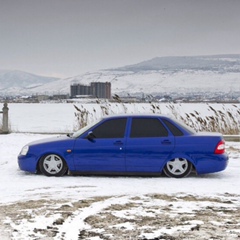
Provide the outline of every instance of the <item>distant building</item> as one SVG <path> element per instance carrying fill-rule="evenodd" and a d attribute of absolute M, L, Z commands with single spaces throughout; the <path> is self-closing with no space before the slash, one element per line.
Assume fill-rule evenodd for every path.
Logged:
<path fill-rule="evenodd" d="M 54 100 L 61 100 L 68 99 L 69 98 L 69 94 L 55 94 L 57 95 L 53 95 L 52 98 Z"/>
<path fill-rule="evenodd" d="M 86 85 L 79 84 L 75 84 L 70 86 L 70 93 L 72 98 L 89 96 L 91 97 L 98 98 L 102 98 L 111 99 L 111 83 L 109 82 L 91 82 L 90 86 Z"/>
<path fill-rule="evenodd" d="M 71 93 L 71 97 L 75 97 L 79 95 L 92 95 L 91 87 L 90 86 L 78 84 L 73 84 L 75 85 L 71 85 L 70 89 Z"/>
<path fill-rule="evenodd" d="M 40 101 L 45 101 L 49 99 L 49 96 L 47 95 L 37 95 L 34 97 L 38 100 L 36 101 L 42 102 Z"/>
<path fill-rule="evenodd" d="M 110 99 L 111 97 L 111 83 L 109 82 L 104 83 L 102 82 L 92 82 L 91 84 L 92 94 L 94 97 L 101 98 L 105 98 Z"/>

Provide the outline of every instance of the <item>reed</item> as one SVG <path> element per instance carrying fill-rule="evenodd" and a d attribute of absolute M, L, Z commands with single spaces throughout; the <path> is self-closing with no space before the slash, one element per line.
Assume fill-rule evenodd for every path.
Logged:
<path fill-rule="evenodd" d="M 188 126 L 192 128 L 197 132 L 219 132 L 223 134 L 232 135 L 236 135 L 240 134 L 240 110 L 237 105 L 232 104 L 231 108 L 224 105 L 221 110 L 218 110 L 209 104 L 206 105 L 208 113 L 207 116 L 202 116 L 201 112 L 196 110 L 187 113 L 183 113 L 181 108 L 181 104 L 169 103 L 163 108 L 161 103 L 157 103 L 149 102 L 144 104 L 138 103 L 124 103 L 118 95 L 116 95 L 112 98 L 114 98 L 115 102 L 111 103 L 106 100 L 96 100 L 97 105 L 88 104 L 88 108 L 87 109 L 86 104 L 79 107 L 75 105 L 74 106 L 76 110 L 75 115 L 77 122 L 75 130 L 79 129 L 94 121 L 99 118 L 107 115 L 127 113 L 143 113 L 164 114 L 169 115 L 174 118 L 183 122 Z"/>

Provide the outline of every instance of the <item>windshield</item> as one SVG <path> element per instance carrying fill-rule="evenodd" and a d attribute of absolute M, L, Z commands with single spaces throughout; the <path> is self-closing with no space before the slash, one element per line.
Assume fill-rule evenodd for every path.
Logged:
<path fill-rule="evenodd" d="M 84 127 L 72 134 L 72 137 L 75 138 L 79 137 L 81 135 L 89 129 L 95 125 L 103 119 L 97 119 L 99 120 L 95 121 L 92 123 Z"/>

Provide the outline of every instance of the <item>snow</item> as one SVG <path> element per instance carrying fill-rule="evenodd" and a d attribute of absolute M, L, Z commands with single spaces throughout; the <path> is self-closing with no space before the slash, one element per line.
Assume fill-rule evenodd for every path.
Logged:
<path fill-rule="evenodd" d="M 102 101 L 100 104 L 96 103 L 84 103 L 80 102 L 68 103 L 43 103 L 39 104 L 19 103 L 11 103 L 8 105 L 9 109 L 9 119 L 12 132 L 51 133 L 68 133 L 77 129 L 79 124 L 77 123 L 75 115 L 77 112 L 73 105 L 75 105 L 80 109 L 82 113 L 86 112 L 88 115 L 87 123 L 95 122 L 98 119 L 104 115 L 109 114 L 136 113 L 153 113 L 164 114 L 179 119 L 184 119 L 195 122 L 195 127 L 197 127 L 196 117 L 200 117 L 208 122 L 207 118 L 211 117 L 218 118 L 218 121 L 221 121 L 221 116 L 216 115 L 216 111 L 225 113 L 225 119 L 227 124 L 231 123 L 232 119 L 230 118 L 228 113 L 231 113 L 235 120 L 232 124 L 239 124 L 239 134 L 240 132 L 240 119 L 239 115 L 240 111 L 240 104 L 230 104 L 186 103 L 178 103 L 174 104 L 168 103 L 140 103 L 142 104 L 134 103 L 111 103 Z"/>
<path fill-rule="evenodd" d="M 240 169 L 239 153 L 234 153 L 230 152 L 230 158 L 229 165 L 225 171 L 213 174 L 196 176 L 194 175 L 180 180 L 162 177 L 158 178 L 148 178 L 110 177 L 98 177 L 68 176 L 60 178 L 48 178 L 44 176 L 26 173 L 19 170 L 17 164 L 17 156 L 23 146 L 29 142 L 43 138 L 52 137 L 52 135 L 31 134 L 13 133 L 8 135 L 1 135 L 1 143 L 0 147 L 1 155 L 1 164 L 0 175 L 1 183 L 8 183 L 6 184 L 1 184 L 0 189 L 1 194 L 0 199 L 0 203 L 7 203 L 15 201 L 22 201 L 30 199 L 36 199 L 43 195 L 54 198 L 70 198 L 74 199 L 76 195 L 81 194 L 81 198 L 86 198 L 94 196 L 128 195 L 133 195 L 155 193 L 173 194 L 179 192 L 184 192 L 201 195 L 218 194 L 223 194 L 227 192 L 233 194 L 240 194 L 240 190 L 239 186 L 240 180 L 239 167 Z M 227 147 L 240 149 L 240 142 L 227 142 Z M 218 187 L 221 182 L 221 188 Z"/>
<path fill-rule="evenodd" d="M 103 70 L 95 72 L 60 80 L 44 85 L 32 90 L 33 93 L 37 91 L 41 93 L 51 93 L 55 92 L 69 93 L 70 89 L 70 85 L 77 83 L 86 84 L 97 81 L 104 82 L 111 82 L 112 92 L 119 95 L 128 95 L 126 94 L 134 95 L 138 92 L 138 95 L 147 94 L 163 94 L 176 92 L 184 94 L 195 93 L 210 93 L 223 92 L 228 93 L 233 90 L 239 92 L 239 72 L 235 72 L 227 71 L 223 73 L 221 72 L 194 70 L 184 70 L 178 71 L 174 70 L 170 71 L 158 70 L 138 71 L 140 72 L 128 71 Z"/>
<path fill-rule="evenodd" d="M 226 142 L 227 150 L 229 157 L 229 164 L 226 170 L 218 173 L 198 176 L 194 175 L 181 179 L 175 179 L 163 177 L 108 177 L 86 176 L 66 176 L 58 178 L 32 174 L 20 171 L 17 164 L 17 156 L 23 146 L 29 142 L 58 135 L 57 132 L 73 131 L 74 123 L 74 109 L 72 104 L 9 104 L 11 126 L 14 132 L 7 135 L 0 135 L 0 150 L 1 154 L 0 161 L 0 206 L 6 208 L 32 202 L 44 201 L 39 208 L 40 214 L 37 209 L 18 209 L 15 217 L 4 210 L 5 216 L 0 215 L 1 224 L 6 228 L 0 231 L 0 239 L 36 239 L 45 238 L 49 227 L 57 228 L 56 234 L 48 239 L 67 239 L 71 240 L 78 239 L 79 232 L 94 230 L 96 235 L 84 239 L 102 239 L 103 230 L 106 226 L 95 228 L 85 220 L 94 215 L 99 217 L 103 214 L 109 215 L 108 209 L 114 206 L 132 204 L 132 208 L 126 208 L 121 210 L 117 208 L 109 210 L 112 217 L 126 220 L 114 223 L 109 227 L 114 231 L 132 231 L 137 228 L 133 219 L 140 218 L 149 218 L 162 214 L 165 208 L 170 208 L 169 216 L 173 219 L 182 214 L 195 215 L 197 211 L 211 207 L 213 208 L 217 206 L 221 209 L 229 208 L 239 212 L 240 204 L 240 176 L 239 172 L 240 166 L 240 142 Z M 187 221 L 183 224 L 171 228 L 164 226 L 157 230 L 152 226 L 141 227 L 141 232 L 137 235 L 142 238 L 149 239 L 165 234 L 175 234 L 179 232 L 191 232 L 194 227 L 204 226 L 203 219 Z M 74 208 L 69 217 L 64 218 L 64 222 L 60 224 L 52 224 L 64 215 L 57 209 L 64 206 Z M 204 114 L 208 113 L 203 105 L 185 105 L 185 112 L 191 111 L 191 107 L 200 111 Z M 239 231 L 239 224 L 236 229 L 226 233 L 230 237 L 224 239 L 237 239 Z M 221 221 L 211 220 L 213 225 L 221 227 L 228 218 L 224 217 Z M 87 203 L 85 207 L 75 207 L 77 203 L 83 202 L 93 198 L 92 204 Z M 165 195 L 172 196 L 169 200 L 156 197 Z M 183 199 L 190 197 L 198 199 L 190 202 Z M 218 204 L 212 199 L 220 199 Z M 111 233 L 106 233 L 106 236 L 111 237 Z M 46 132 L 55 132 L 55 134 L 50 134 Z M 47 203 L 51 208 L 47 210 Z M 228 201 L 232 203 L 230 208 Z"/>

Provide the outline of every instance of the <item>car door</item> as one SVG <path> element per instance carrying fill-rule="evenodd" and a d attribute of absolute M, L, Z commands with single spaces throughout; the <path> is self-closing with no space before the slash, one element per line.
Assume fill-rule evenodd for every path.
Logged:
<path fill-rule="evenodd" d="M 130 124 L 130 129 L 129 134 L 127 139 L 126 152 L 126 167 L 128 172 L 159 172 L 168 156 L 173 150 L 174 146 L 174 136 L 170 135 L 168 131 L 164 126 L 158 117 L 133 117 Z"/>
<path fill-rule="evenodd" d="M 82 136 L 76 140 L 74 150 L 74 160 L 76 171 L 85 172 L 125 172 L 125 133 L 127 118 L 116 118 L 112 119 L 104 120 L 97 125 L 90 129 L 91 133 L 91 137 Z"/>

